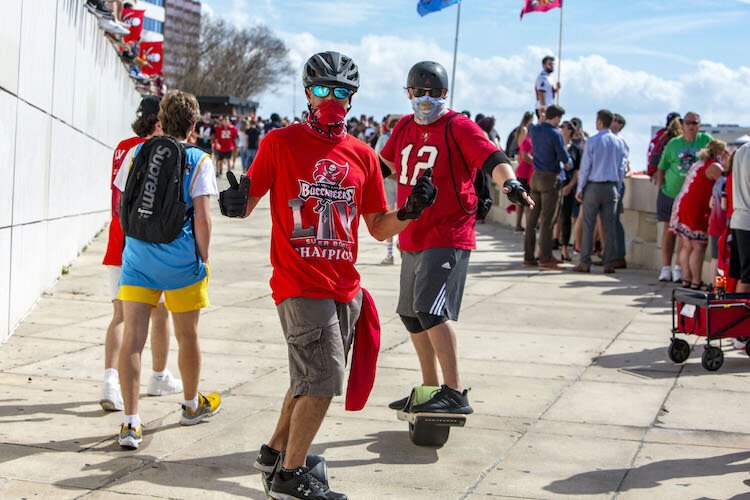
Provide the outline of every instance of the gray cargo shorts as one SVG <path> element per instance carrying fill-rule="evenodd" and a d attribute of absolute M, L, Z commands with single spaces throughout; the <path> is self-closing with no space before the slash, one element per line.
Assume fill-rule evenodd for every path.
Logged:
<path fill-rule="evenodd" d="M 293 397 L 303 396 L 332 397 L 343 394 L 345 370 L 348 354 L 354 339 L 355 329 L 362 305 L 362 291 L 349 303 L 336 302 L 332 299 L 318 299 L 302 297 L 292 297 L 286 299 L 276 306 L 287 343 L 290 375 L 290 387 Z"/>

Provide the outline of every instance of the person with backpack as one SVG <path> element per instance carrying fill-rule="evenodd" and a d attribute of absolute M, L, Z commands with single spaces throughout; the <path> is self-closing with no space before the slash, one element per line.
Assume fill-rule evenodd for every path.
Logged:
<path fill-rule="evenodd" d="M 131 126 L 136 136 L 121 141 L 115 149 L 112 162 L 111 209 L 112 217 L 109 228 L 109 236 L 103 264 L 107 266 L 113 307 L 113 316 L 107 329 L 105 341 L 105 362 L 104 381 L 101 392 L 100 404 L 106 411 L 119 411 L 124 410 L 117 366 L 123 335 L 123 311 L 122 302 L 117 298 L 122 265 L 122 253 L 124 245 L 124 235 L 120 224 L 119 211 L 121 191 L 114 186 L 114 181 L 123 165 L 129 165 L 132 158 L 133 148 L 149 139 L 162 133 L 158 118 L 160 98 L 148 95 L 141 102 L 137 112 L 137 117 Z M 183 388 L 181 380 L 175 378 L 166 367 L 169 349 L 169 314 L 161 300 L 159 305 L 151 311 L 151 329 L 152 373 L 147 391 L 148 395 L 159 396 L 181 392 Z"/>
<path fill-rule="evenodd" d="M 398 181 L 398 202 L 403 205 L 425 170 L 434 172 L 433 179 L 438 195 L 433 205 L 425 210 L 422 216 L 403 230 L 399 238 L 402 255 L 400 290 L 397 311 L 410 336 L 418 357 L 422 373 L 422 383 L 427 386 L 439 386 L 437 364 L 441 368 L 443 385 L 430 400 L 411 409 L 416 412 L 473 413 L 466 391 L 460 379 L 457 360 L 456 333 L 453 324 L 458 318 L 471 250 L 476 248 L 475 221 L 479 203 L 473 184 L 477 173 L 487 172 L 513 203 L 533 206 L 533 202 L 516 178 L 506 155 L 494 145 L 476 123 L 447 107 L 448 77 L 443 65 L 432 61 L 421 61 L 409 70 L 406 87 L 414 113 L 403 117 L 395 127 L 388 142 L 380 154 L 385 174 L 395 173 Z M 389 404 L 391 409 L 402 409 L 408 401 L 406 397 Z"/>
<path fill-rule="evenodd" d="M 179 91 L 171 91 L 161 101 L 158 117 L 164 135 L 136 146 L 129 168 L 120 169 L 114 185 L 122 191 L 120 217 L 125 239 L 118 299 L 123 303 L 125 330 L 119 361 L 120 379 L 126 415 L 118 436 L 118 442 L 123 448 L 136 449 L 142 440 L 143 428 L 138 410 L 140 382 L 141 354 L 147 337 L 150 312 L 164 294 L 166 308 L 172 313 L 175 333 L 179 348 L 179 365 L 182 378 L 184 399 L 180 425 L 194 425 L 218 412 L 221 404 L 220 396 L 215 393 L 205 395 L 198 392 L 201 364 L 201 354 L 198 339 L 198 324 L 200 309 L 208 307 L 209 245 L 211 232 L 210 197 L 218 194 L 213 163 L 209 155 L 200 149 L 185 144 L 200 117 L 198 103 L 193 95 Z"/>

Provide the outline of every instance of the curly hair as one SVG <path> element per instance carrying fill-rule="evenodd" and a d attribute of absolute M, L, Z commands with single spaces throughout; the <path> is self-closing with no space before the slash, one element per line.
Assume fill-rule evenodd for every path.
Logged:
<path fill-rule="evenodd" d="M 143 138 L 150 136 L 154 133 L 156 125 L 158 122 L 158 116 L 155 114 L 144 114 L 136 118 L 137 119 L 131 124 L 132 129 L 137 136 Z"/>
<path fill-rule="evenodd" d="M 189 93 L 177 90 L 174 90 L 167 93 L 161 101 L 158 117 L 162 127 L 164 134 L 180 139 L 185 139 L 191 127 L 200 120 L 200 109 L 195 96 Z"/>

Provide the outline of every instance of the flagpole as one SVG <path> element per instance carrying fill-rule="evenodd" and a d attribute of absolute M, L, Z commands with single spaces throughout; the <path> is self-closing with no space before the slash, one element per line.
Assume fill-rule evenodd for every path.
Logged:
<path fill-rule="evenodd" d="M 452 110 L 453 106 L 453 97 L 455 93 L 455 74 L 456 70 L 457 50 L 459 31 L 460 15 L 461 3 L 459 0 L 458 4 L 455 35 L 454 44 L 454 48 L 453 63 L 451 85 L 450 98 L 450 102 L 449 106 Z"/>
<path fill-rule="evenodd" d="M 562 42 L 563 20 L 563 8 L 564 4 L 561 0 L 560 7 L 560 20 L 559 31 L 558 54 L 558 66 L 557 81 L 556 104 L 559 104 L 559 97 L 560 93 L 559 88 L 561 79 L 562 57 L 561 55 L 562 51 Z"/>

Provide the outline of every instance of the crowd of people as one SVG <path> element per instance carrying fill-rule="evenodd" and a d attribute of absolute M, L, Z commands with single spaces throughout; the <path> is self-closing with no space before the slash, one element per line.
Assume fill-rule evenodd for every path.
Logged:
<path fill-rule="evenodd" d="M 298 119 L 201 115 L 195 96 L 179 91 L 144 98 L 132 127 L 137 136 L 119 143 L 112 162 L 112 218 L 105 264 L 109 270 L 114 313 L 105 342 L 105 374 L 100 405 L 107 410 L 125 410 L 117 441 L 123 448 L 138 449 L 145 432 L 139 412 L 141 357 L 150 324 L 153 366 L 148 392 L 151 396 L 183 392 L 180 424 L 193 425 L 219 412 L 222 402 L 218 392 L 199 392 L 201 357 L 198 330 L 201 309 L 209 306 L 211 198 L 218 195 L 222 216 L 249 218 L 262 197 L 270 195 L 272 277 L 270 286 L 289 353 L 289 379 L 275 430 L 261 446 L 255 463 L 272 498 L 346 499 L 308 469 L 308 452 L 333 397 L 343 395 L 348 354 L 353 350 L 346 396 L 347 410 L 362 410 L 374 383 L 380 332 L 376 304 L 363 287 L 355 267 L 360 219 L 373 237 L 387 243 L 383 265 L 394 264 L 394 237 L 398 236 L 401 270 L 396 310 L 412 342 L 424 386 L 436 387 L 429 400 L 417 405 L 402 396 L 388 405 L 395 410 L 466 415 L 473 412 L 458 366 L 456 327 L 482 202 L 481 183 L 494 181 L 518 211 L 516 229 L 524 233 L 524 265 L 555 271 L 579 249 L 577 272 L 591 272 L 592 254 L 599 252 L 605 274 L 626 267 L 624 231 L 620 219 L 630 149 L 619 135 L 627 120 L 605 108 L 595 113 L 596 134 L 585 133 L 580 119 L 563 120 L 565 109 L 552 102 L 559 87 L 543 81 L 555 59 L 544 58 L 536 112 L 526 112 L 502 148 L 494 117 L 453 111 L 447 107 L 448 79 L 445 69 L 434 61 L 419 61 L 406 76 L 407 97 L 414 112 L 410 114 L 346 119 L 353 94 L 359 90 L 360 76 L 354 60 L 337 52 L 320 52 L 306 62 L 302 81 L 310 110 Z M 716 266 L 739 279 L 736 291 L 750 291 L 750 145 L 729 156 L 726 144 L 700 132 L 700 115 L 689 111 L 684 118 L 672 113 L 651 147 L 654 179 L 659 188 L 659 219 L 669 224 L 663 246 L 680 236 L 679 267 L 666 263 L 660 277 L 697 289 L 707 286 L 699 279 L 706 246 L 710 240 L 720 262 L 724 246 L 734 254 Z M 167 370 L 170 313 L 178 347 L 180 379 Z M 216 179 L 226 171 L 229 188 L 219 193 Z M 238 181 L 232 170 L 239 157 L 243 174 Z M 509 155 L 519 160 L 514 170 Z"/>

